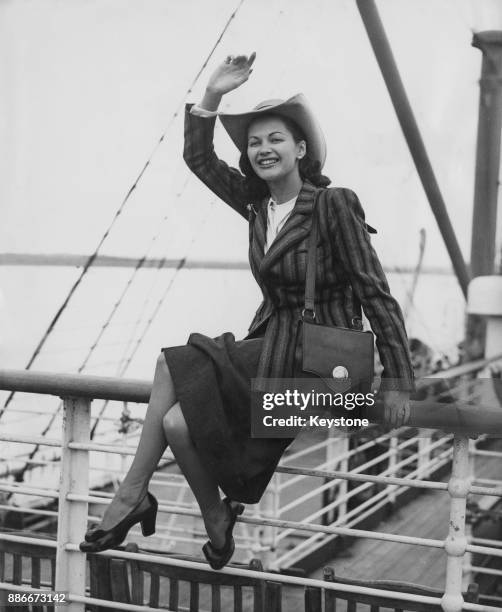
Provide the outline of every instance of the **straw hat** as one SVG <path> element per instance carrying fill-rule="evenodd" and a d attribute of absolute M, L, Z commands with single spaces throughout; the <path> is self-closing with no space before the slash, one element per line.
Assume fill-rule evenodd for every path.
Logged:
<path fill-rule="evenodd" d="M 218 113 L 222 124 L 237 147 L 242 152 L 247 150 L 247 131 L 251 121 L 263 115 L 272 114 L 286 117 L 294 121 L 300 128 L 304 134 L 307 141 L 307 153 L 312 160 L 321 162 L 321 169 L 325 162 L 326 154 L 326 143 L 321 129 L 303 94 L 300 93 L 286 100 L 278 99 L 267 100 L 260 103 L 249 112 L 236 114 Z"/>

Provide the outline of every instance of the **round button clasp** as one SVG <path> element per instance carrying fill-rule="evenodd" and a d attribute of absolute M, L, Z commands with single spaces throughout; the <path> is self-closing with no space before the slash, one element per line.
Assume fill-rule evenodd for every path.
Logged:
<path fill-rule="evenodd" d="M 337 380 L 342 380 L 347 379 L 349 378 L 349 374 L 347 369 L 343 366 L 339 365 L 340 366 L 335 366 L 332 371 L 332 377 Z"/>

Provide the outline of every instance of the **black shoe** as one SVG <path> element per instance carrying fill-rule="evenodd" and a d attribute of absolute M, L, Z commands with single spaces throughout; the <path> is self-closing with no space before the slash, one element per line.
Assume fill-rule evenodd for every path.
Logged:
<path fill-rule="evenodd" d="M 227 506 L 230 516 L 230 521 L 225 533 L 225 542 L 222 548 L 215 548 L 209 540 L 202 548 L 202 550 L 211 568 L 217 570 L 223 568 L 231 558 L 235 549 L 235 543 L 232 533 L 238 515 L 242 514 L 244 510 L 244 505 L 237 502 L 233 502 L 226 497 L 223 501 Z"/>
<path fill-rule="evenodd" d="M 82 552 L 100 552 L 118 546 L 125 538 L 128 532 L 133 525 L 140 522 L 143 536 L 148 536 L 155 533 L 155 527 L 158 504 L 157 500 L 152 494 L 148 492 L 147 497 L 150 503 L 148 508 L 140 512 L 137 511 L 144 499 L 144 498 L 133 508 L 129 514 L 114 527 L 108 530 L 104 530 L 99 527 L 92 528 L 85 533 L 85 541 L 80 543 L 79 547 Z"/>

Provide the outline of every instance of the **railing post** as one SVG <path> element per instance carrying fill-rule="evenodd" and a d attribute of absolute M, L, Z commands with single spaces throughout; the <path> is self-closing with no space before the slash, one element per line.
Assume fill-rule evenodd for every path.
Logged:
<path fill-rule="evenodd" d="M 264 547 L 268 549 L 260 553 L 260 558 L 265 568 L 274 568 L 277 556 L 276 551 L 276 546 L 277 528 L 272 526 L 265 525 L 261 530 L 260 547 Z M 260 513 L 266 519 L 279 519 L 278 509 L 278 474 L 274 474 L 272 478 L 272 483 L 265 492 L 260 503 Z"/>
<path fill-rule="evenodd" d="M 451 498 L 450 507 L 449 533 L 445 541 L 445 550 L 447 554 L 447 558 L 445 592 L 441 602 L 442 607 L 445 612 L 461 612 L 464 602 L 462 594 L 463 559 L 466 551 L 467 541 L 465 530 L 466 514 L 466 502 L 470 487 L 469 452 L 469 439 L 465 436 L 455 435 L 454 439 L 452 471 L 448 486 L 448 491 Z"/>
<path fill-rule="evenodd" d="M 79 552 L 65 550 L 66 543 L 78 544 L 82 537 L 87 525 L 88 507 L 88 502 L 67 501 L 68 493 L 83 495 L 88 495 L 89 489 L 89 450 L 72 450 L 68 447 L 71 442 L 90 443 L 90 400 L 81 398 L 64 398 L 64 408 L 61 471 L 59 496 L 55 591 L 62 591 L 85 596 L 86 570 L 86 555 Z M 69 612 L 85 612 L 85 603 L 70 602 L 65 609 Z"/>
<path fill-rule="evenodd" d="M 328 444 L 326 448 L 326 462 L 329 469 L 336 469 L 347 472 L 349 471 L 349 460 L 347 456 L 350 444 L 349 443 L 350 439 L 348 434 L 341 437 L 335 436 L 334 431 L 330 429 L 329 432 Z M 343 479 L 338 485 L 336 491 L 337 498 L 346 498 L 348 491 L 348 481 Z M 337 520 L 342 520 L 347 513 L 347 501 L 344 502 L 338 506 L 338 511 Z M 328 502 L 334 500 L 333 489 L 331 489 Z M 342 460 L 336 461 L 339 456 L 345 457 Z"/>
<path fill-rule="evenodd" d="M 389 440 L 389 449 L 388 468 L 390 476 L 397 476 L 396 471 L 396 466 L 398 462 L 398 439 L 394 434 Z M 397 485 L 390 485 L 387 487 L 388 495 L 388 500 L 391 504 L 395 504 L 396 500 L 395 492 L 397 488 Z"/>

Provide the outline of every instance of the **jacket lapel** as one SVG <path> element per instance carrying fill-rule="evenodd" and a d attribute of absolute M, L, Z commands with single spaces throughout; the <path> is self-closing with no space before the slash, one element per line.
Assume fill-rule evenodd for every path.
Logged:
<path fill-rule="evenodd" d="M 308 235 L 311 229 L 311 223 L 310 218 L 313 208 L 316 189 L 312 183 L 305 181 L 299 194 L 291 214 L 278 234 L 267 252 L 261 259 L 260 270 L 262 274 L 272 266 L 289 249 Z M 262 255 L 266 237 L 266 205 L 266 201 L 263 207 L 265 209 L 264 226 L 264 234 L 263 243 L 261 247 Z"/>
<path fill-rule="evenodd" d="M 253 272 L 256 277 L 262 261 L 264 257 L 264 248 L 266 240 L 267 218 L 267 210 L 268 198 L 264 198 L 258 206 L 251 205 L 251 215 L 254 215 L 254 219 L 250 239 L 250 261 Z"/>

